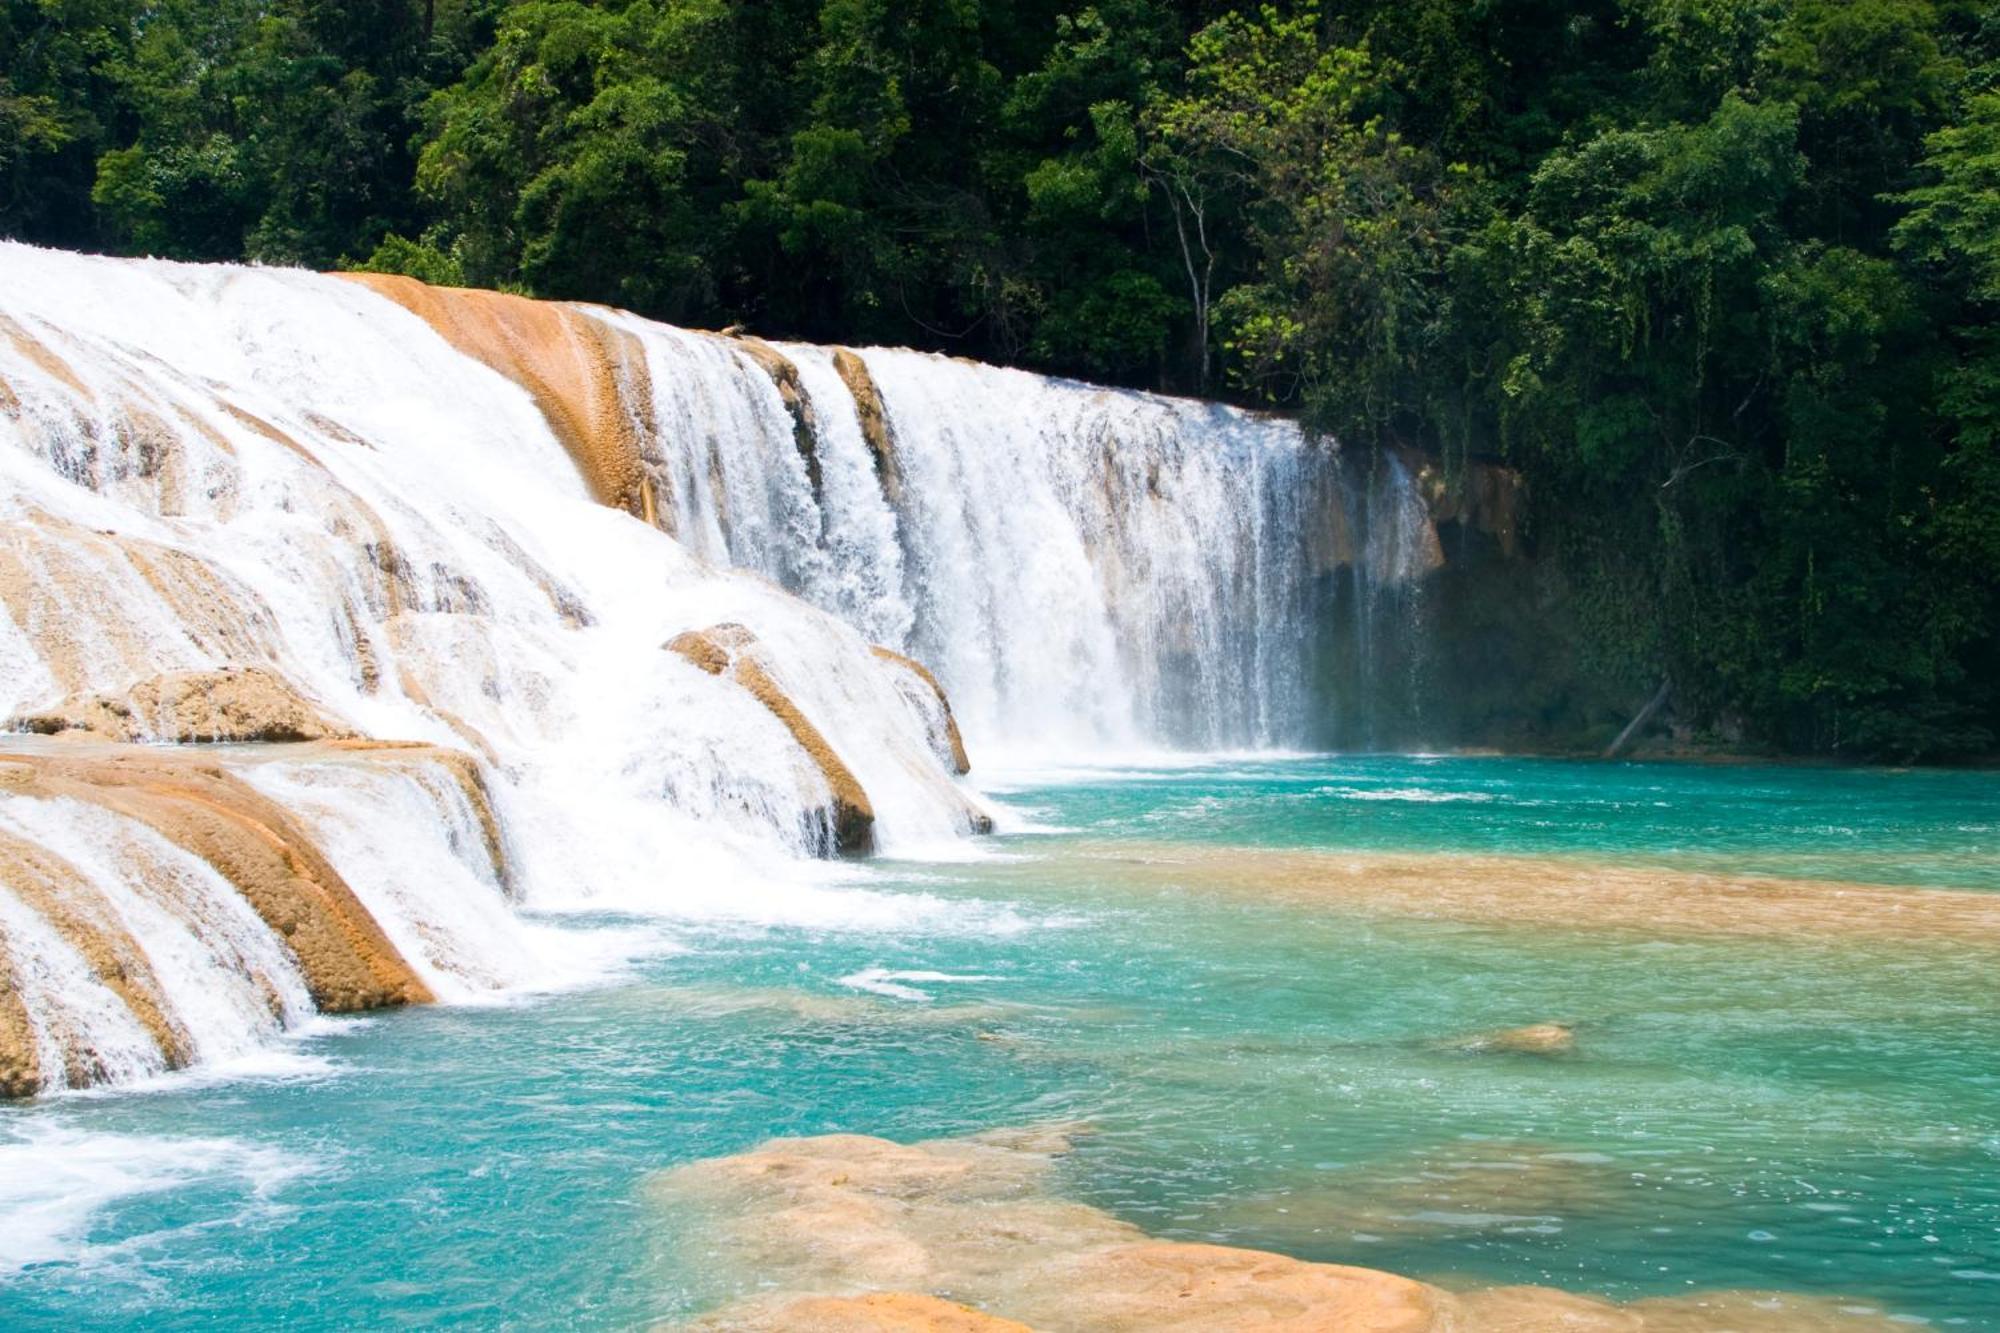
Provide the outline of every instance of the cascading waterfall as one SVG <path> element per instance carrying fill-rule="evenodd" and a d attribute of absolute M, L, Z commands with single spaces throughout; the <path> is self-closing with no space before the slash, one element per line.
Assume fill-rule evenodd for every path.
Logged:
<path fill-rule="evenodd" d="M 1305 437 L 1293 421 L 1205 403 L 1102 388 L 910 351 L 781 346 L 812 409 L 810 458 L 797 445 L 798 426 L 767 373 L 724 341 L 626 318 L 620 324 L 645 344 L 657 434 L 673 500 L 672 530 L 707 559 L 756 570 L 937 671 L 980 753 L 1100 753 L 1106 748 L 1303 746 L 1328 739 L 1341 700 L 1327 699 L 1313 626 L 1334 589 L 1314 574 L 1342 570 L 1366 660 L 1378 639 L 1407 659 L 1413 610 L 1403 593 L 1436 562 L 1436 539 L 1423 504 L 1395 459 L 1359 466 Z M 871 450 L 863 397 L 878 393 L 884 417 Z M 860 394 L 836 359 L 858 366 L 867 386 Z M 1372 711 L 1366 689 L 1348 708 L 1357 719 Z"/>
<path fill-rule="evenodd" d="M 1421 502 L 1395 468 L 1363 474 L 1280 419 L 896 351 L 780 346 L 665 328 L 616 312 L 272 270 L 101 260 L 0 243 L 0 719 L 93 739 L 10 740 L 0 752 L 0 1079 L 14 1092 L 137 1075 L 241 1051 L 323 1009 L 478 996 L 572 977 L 561 936 L 514 909 L 615 908 L 664 918 L 872 922 L 930 909 L 830 887 L 807 863 L 837 846 L 915 853 L 987 825 L 985 804 L 964 785 L 954 711 L 974 755 L 1307 744 L 1324 734 L 1322 612 L 1347 580 L 1367 621 L 1436 549 Z M 127 742 L 290 741 L 215 750 Z"/>

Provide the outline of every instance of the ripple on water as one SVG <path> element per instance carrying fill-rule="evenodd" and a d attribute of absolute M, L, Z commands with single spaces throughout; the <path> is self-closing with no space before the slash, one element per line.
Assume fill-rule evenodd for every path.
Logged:
<path fill-rule="evenodd" d="M 286 1185 L 317 1170 L 314 1164 L 287 1151 L 234 1138 L 171 1137 L 89 1132 L 55 1123 L 33 1122 L 15 1128 L 0 1146 L 0 1276 L 42 1265 L 115 1266 L 123 1256 L 146 1245 L 150 1237 L 128 1237 L 111 1246 L 91 1243 L 91 1223 L 102 1210 L 131 1197 L 209 1185 L 224 1195 L 223 1215 L 236 1222 L 280 1207 L 278 1196 Z"/>

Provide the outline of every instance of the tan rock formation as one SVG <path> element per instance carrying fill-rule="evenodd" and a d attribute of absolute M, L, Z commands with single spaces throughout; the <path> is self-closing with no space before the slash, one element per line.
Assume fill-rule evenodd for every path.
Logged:
<path fill-rule="evenodd" d="M 1377 1270 L 1307 1262 L 1272 1253 L 1213 1245 L 1150 1241 L 1088 1253 L 1057 1267 L 1051 1277 L 1079 1298 L 1082 1314 L 1075 1327 L 1101 1331 L 1146 1329 L 1257 1333 L 1316 1333 L 1336 1329 L 1360 1333 L 1420 1333 L 1440 1327 L 1440 1292 L 1412 1280 Z M 1061 1317 L 1063 1298 L 1053 1291 L 1036 1305 L 1044 1320 Z"/>
<path fill-rule="evenodd" d="M 1150 890 L 1165 882 L 1187 890 L 1235 893 L 1368 917 L 1423 918 L 1492 926 L 1555 930 L 1632 930 L 1651 938 L 1839 936 L 1846 940 L 1917 944 L 1948 940 L 1979 949 L 2000 948 L 2000 895 L 1981 892 L 1707 872 L 1627 862 L 1609 863 L 1557 857 L 1304 851 L 1117 843 L 1092 852 L 1106 874 Z"/>
<path fill-rule="evenodd" d="M 1624 1305 L 1544 1288 L 1514 1287 L 1459 1293 L 1372 1269 L 1312 1263 L 1264 1251 L 1156 1240 L 1099 1209 L 1059 1198 L 1050 1191 L 1053 1162 L 1066 1150 L 1071 1130 L 901 1144 L 855 1135 L 774 1141 L 734 1157 L 697 1162 L 661 1173 L 648 1186 L 652 1197 L 696 1218 L 740 1283 L 777 1289 L 695 1320 L 692 1327 L 713 1333 L 822 1328 L 834 1331 L 1060 1329 L 1067 1333 L 1523 1333 L 1559 1328 L 1577 1333 L 1691 1333 L 1698 1329 L 1886 1330 L 1896 1326 L 1881 1314 L 1811 1298 L 1769 1293 L 1715 1292 Z"/>
<path fill-rule="evenodd" d="M 398 671 L 398 684 L 404 695 L 449 728 L 467 747 L 491 764 L 500 763 L 499 754 L 488 737 L 458 713 L 437 703 L 430 695 L 420 676 L 405 666 Z M 392 632 L 400 627 L 400 622 L 392 622 Z"/>
<path fill-rule="evenodd" d="M 1413 449 L 1401 450 L 1403 463 L 1425 501 L 1434 524 L 1460 523 L 1494 538 L 1504 555 L 1511 558 L 1519 553 L 1526 490 L 1524 479 L 1516 470 L 1494 463 L 1470 459 L 1456 469 L 1447 469 L 1435 456 Z"/>
<path fill-rule="evenodd" d="M 872 1292 L 854 1296 L 813 1296 L 773 1301 L 763 1306 L 748 1304 L 732 1312 L 725 1324 L 710 1325 L 739 1333 L 1034 1333 L 1027 1325 L 990 1315 L 938 1297 L 906 1292 Z"/>
<path fill-rule="evenodd" d="M 651 398 L 645 356 L 636 339 L 591 314 L 589 308 L 480 290 L 432 287 L 410 278 L 392 275 L 351 273 L 338 275 L 361 284 L 411 310 L 460 351 L 526 388 L 575 462 L 597 500 L 656 524 L 665 508 L 656 492 L 666 473 L 647 464 Z"/>
<path fill-rule="evenodd" d="M 813 404 L 803 385 L 796 365 L 775 348 L 758 338 L 745 336 L 735 338 L 735 345 L 771 379 L 793 423 L 794 444 L 805 465 L 813 494 L 817 499 L 822 493 L 822 469 L 818 455 L 817 424 Z"/>
<path fill-rule="evenodd" d="M 14 961 L 6 940 L 0 937 L 0 1100 L 31 1096 L 42 1087 L 40 1056 L 26 1006 L 14 973 Z"/>
<path fill-rule="evenodd" d="M 354 736 L 353 729 L 335 720 L 297 694 L 281 676 L 268 669 L 253 667 L 210 671 L 169 672 L 147 679 L 120 693 L 72 696 L 53 708 L 13 719 L 13 729 L 45 734 L 78 730 L 111 741 L 218 742 L 276 742 L 309 741 Z"/>
<path fill-rule="evenodd" d="M 489 861 L 496 881 L 512 898 L 518 888 L 501 824 L 483 766 L 472 754 L 425 743 L 363 739 L 331 740 L 326 747 L 330 752 L 363 754 L 385 763 L 407 762 L 420 782 L 441 771 L 458 789 L 479 826 L 483 850 Z"/>
<path fill-rule="evenodd" d="M 852 396 L 865 443 L 869 449 L 885 496 L 892 506 L 900 506 L 903 499 L 903 481 L 883 398 L 864 360 L 857 353 L 845 348 L 835 348 L 832 354 L 833 366 Z"/>
<path fill-rule="evenodd" d="M 168 1068 L 184 1066 L 191 1053 L 187 1034 L 170 1018 L 170 1010 L 147 956 L 109 905 L 95 899 L 83 874 L 67 861 L 34 844 L 0 830 L 0 880 L 23 905 L 33 911 L 88 963 L 101 982 L 117 997 L 152 1038 Z M 40 1073 L 32 1047 L 25 1048 L 0 1044 L 0 1083 L 15 1084 Z M 63 1083 L 74 1088 L 100 1081 L 105 1072 L 93 1064 L 85 1043 L 68 1043 L 72 1064 L 63 1073 Z M 37 1084 L 29 1083 L 10 1095 L 34 1091 Z"/>
<path fill-rule="evenodd" d="M 434 997 L 299 824 L 280 807 L 201 752 L 79 743 L 12 750 L 7 756 L 8 791 L 30 796 L 67 797 L 111 810 L 141 822 L 177 846 L 208 862 L 239 892 L 296 957 L 314 1002 L 323 1012 L 346 1012 L 429 1001 Z"/>
<path fill-rule="evenodd" d="M 1574 1028 L 1566 1024 L 1549 1022 L 1480 1034 L 1455 1043 L 1458 1049 L 1475 1052 L 1494 1052 L 1551 1056 L 1571 1053 L 1576 1048 Z"/>
<path fill-rule="evenodd" d="M 36 651 L 60 690 L 79 694 L 107 677 L 141 679 L 160 670 L 159 645 L 149 626 L 132 624 L 135 611 L 143 615 L 155 604 L 167 610 L 194 650 L 220 661 L 271 661 L 280 650 L 271 611 L 254 592 L 211 563 L 179 549 L 122 534 L 105 533 L 37 510 L 0 524 L 0 606 L 31 637 Z"/>
<path fill-rule="evenodd" d="M 912 674 L 935 696 L 942 715 L 943 726 L 942 747 L 954 773 L 963 776 L 971 771 L 970 762 L 946 692 L 931 671 L 916 660 L 879 645 L 872 645 L 871 650 L 876 657 Z"/>
<path fill-rule="evenodd" d="M 1794 1292 L 1720 1290 L 1618 1303 L 1536 1287 L 1498 1287 L 1454 1295 L 1452 1321 L 1438 1333 L 1540 1333 L 1774 1333 L 1884 1333 L 1909 1326 L 1859 1300 L 1820 1297 Z"/>
<path fill-rule="evenodd" d="M 95 396 L 65 360 L 26 327 L 10 317 L 0 313 L 0 338 L 5 338 L 17 352 L 39 371 L 85 402 L 94 402 Z"/>
<path fill-rule="evenodd" d="M 760 659 L 760 646 L 754 634 L 744 626 L 726 623 L 679 635 L 664 646 L 709 674 L 727 677 L 745 688 L 782 723 L 824 776 L 833 802 L 829 813 L 835 849 L 844 853 L 863 853 L 873 848 L 873 804 L 854 775 L 819 731 L 783 690 Z"/>

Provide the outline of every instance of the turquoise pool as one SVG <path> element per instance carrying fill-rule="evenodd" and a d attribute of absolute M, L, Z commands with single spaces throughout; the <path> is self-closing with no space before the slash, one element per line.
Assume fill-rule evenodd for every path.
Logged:
<path fill-rule="evenodd" d="M 1471 920 L 1256 893 L 1258 857 L 1276 850 L 1534 858 L 1985 893 L 2000 889 L 2000 783 L 1987 773 L 1582 764 L 1500 759 L 1289 758 L 1018 775 L 995 787 L 1022 826 L 963 863 L 873 865 L 839 892 L 927 896 L 933 907 L 890 930 L 564 917 L 565 929 L 653 941 L 594 987 L 487 1007 L 408 1011 L 327 1025 L 257 1068 L 0 1110 L 0 1326 L 19 1329 L 240 1324 L 628 1328 L 692 1313 L 738 1294 L 742 1282 L 642 1188 L 650 1172 L 780 1136 L 850 1131 L 911 1140 L 1055 1121 L 1092 1126 L 1061 1170 L 1064 1190 L 1155 1232 L 1379 1267 L 1454 1284 L 1537 1283 L 1621 1298 L 1727 1286 L 1827 1292 L 1936 1328 L 2000 1327 L 2000 938 L 1816 929 L 1738 934 Z M 1544 1021 L 1574 1025 L 1577 1050 L 1559 1058 L 1465 1048 L 1476 1034 Z M 1212 889 L 1202 867 L 1228 861 L 1233 882 Z M 1182 863 L 1155 854 L 1179 846 L 1219 859 Z"/>

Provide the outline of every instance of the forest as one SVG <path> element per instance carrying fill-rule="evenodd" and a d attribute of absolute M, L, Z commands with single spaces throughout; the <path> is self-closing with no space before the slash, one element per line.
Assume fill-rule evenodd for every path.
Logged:
<path fill-rule="evenodd" d="M 1689 726 L 1747 748 L 1897 761 L 1991 756 L 2000 713 L 2000 4 L 1942 0 L 1325 0 L 1276 5 L 1033 0 L 0 0 L 0 235 L 44 245 L 131 255 L 362 269 L 616 305 L 674 323 L 820 341 L 907 344 L 1065 375 L 1288 411 L 1345 449 L 1423 448 L 1453 468 L 1499 460 L 1525 478 L 1535 558 L 1561 570 L 1565 668 L 1640 701 L 1664 678 Z"/>

